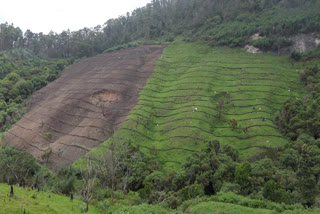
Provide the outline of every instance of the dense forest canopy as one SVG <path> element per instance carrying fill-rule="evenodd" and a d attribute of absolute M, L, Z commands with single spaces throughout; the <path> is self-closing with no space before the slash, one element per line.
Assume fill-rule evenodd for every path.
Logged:
<path fill-rule="evenodd" d="M 13 49 L 4 53 L 0 53 L 0 132 L 7 130 L 16 120 L 20 118 L 25 111 L 28 104 L 24 101 L 34 92 L 45 86 L 50 82 L 56 79 L 67 65 L 73 63 L 74 59 L 64 59 L 50 60 L 41 58 L 36 56 L 28 49 Z"/>
<path fill-rule="evenodd" d="M 15 48 L 29 48 L 36 54 L 44 54 L 51 58 L 60 58 L 92 56 L 105 50 L 116 46 L 139 40 L 171 40 L 177 35 L 183 35 L 187 40 L 204 39 L 213 44 L 233 46 L 242 46 L 247 38 L 258 32 L 262 35 L 269 37 L 274 42 L 281 42 L 275 38 L 294 34 L 320 31 L 320 2 L 315 0 L 213 0 L 152 0 L 149 4 L 132 12 L 107 21 L 102 25 L 91 28 L 84 28 L 77 31 L 66 30 L 60 33 L 51 32 L 48 34 L 34 33 L 30 30 L 23 32 L 12 24 L 5 23 L 0 25 L 0 50 L 9 50 Z"/>

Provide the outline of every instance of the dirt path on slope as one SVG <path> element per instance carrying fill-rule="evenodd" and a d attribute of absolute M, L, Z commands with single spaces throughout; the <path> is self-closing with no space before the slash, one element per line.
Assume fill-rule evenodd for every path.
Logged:
<path fill-rule="evenodd" d="M 111 136 L 118 130 L 126 117 L 137 103 L 139 90 L 145 85 L 146 81 L 153 71 L 155 62 L 162 53 L 164 46 L 156 45 L 150 45 L 103 54 L 82 60 L 66 69 L 58 79 L 42 89 L 34 93 L 30 100 L 30 109 L 5 135 L 6 141 L 9 145 L 13 146 L 20 150 L 25 150 L 29 152 L 41 162 L 45 162 L 41 156 L 52 149 L 52 153 L 49 157 L 48 166 L 52 168 L 59 168 L 67 166 Z"/>

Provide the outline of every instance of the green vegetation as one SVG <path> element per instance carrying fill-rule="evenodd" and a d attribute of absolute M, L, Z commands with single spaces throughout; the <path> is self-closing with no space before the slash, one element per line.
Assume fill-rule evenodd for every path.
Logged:
<path fill-rule="evenodd" d="M 318 213 L 320 210 L 307 210 L 298 206 L 294 207 L 286 207 L 286 205 L 249 199 L 229 193 L 220 193 L 216 196 L 193 199 L 185 202 L 177 210 L 167 209 L 157 205 L 139 204 L 141 205 L 132 205 L 133 201 L 137 199 L 135 195 L 130 193 L 129 195 L 117 200 L 115 204 L 111 206 L 110 202 L 107 200 L 90 207 L 88 213 L 140 213 L 153 213 L 157 214 L 172 213 L 224 213 L 256 213 L 269 214 L 273 213 L 296 214 L 308 213 L 309 214 Z M 69 197 L 59 195 L 30 189 L 31 188 L 21 188 L 14 185 L 14 197 L 9 197 L 10 186 L 5 184 L 0 184 L 0 204 L 1 208 L 0 213 L 23 213 L 24 211 L 31 214 L 42 213 L 81 213 L 85 207 L 85 203 L 77 199 L 71 201 Z M 291 209 L 285 210 L 287 208 Z"/>
<path fill-rule="evenodd" d="M 81 212 L 85 206 L 85 203 L 79 200 L 75 200 L 71 201 L 69 197 L 62 196 L 50 193 L 44 192 L 39 192 L 36 190 L 32 190 L 28 187 L 29 188 L 21 188 L 14 186 L 14 197 L 9 197 L 10 190 L 10 186 L 5 184 L 0 184 L 0 208 L 1 206 L 0 213 L 6 214 L 13 213 L 25 213 L 36 214 L 40 214 L 47 213 L 45 214 L 62 213 L 81 213 Z M 88 213 L 98 213 L 99 209 L 95 206 L 91 206 Z"/>
<path fill-rule="evenodd" d="M 165 50 L 146 86 L 140 92 L 139 102 L 116 134 L 98 148 L 93 150 L 86 156 L 93 160 L 105 160 L 103 154 L 113 151 L 110 157 L 118 160 L 120 165 L 128 166 L 125 171 L 111 167 L 108 178 L 112 177 L 113 169 L 117 175 L 114 185 L 106 183 L 106 187 L 118 190 L 125 188 L 138 192 L 141 201 L 173 208 L 182 208 L 187 201 L 208 195 L 218 195 L 209 199 L 215 202 L 226 202 L 256 208 L 281 211 L 303 209 L 302 207 L 290 205 L 296 203 L 311 206 L 320 192 L 316 185 L 319 180 L 317 168 L 319 153 L 317 141 L 303 141 L 309 145 L 300 144 L 297 148 L 281 133 L 275 122 L 284 101 L 288 99 L 300 100 L 305 93 L 303 84 L 299 79 L 303 64 L 292 65 L 287 57 L 278 57 L 271 55 L 256 55 L 247 53 L 240 49 L 213 48 L 201 43 L 188 43 L 177 41 Z M 221 191 L 239 194 L 253 198 L 253 200 L 243 197 L 238 204 L 235 199 L 223 201 Z M 135 155 L 123 156 L 139 149 L 144 160 L 149 157 L 153 162 L 148 161 L 134 162 Z M 225 209 L 218 203 L 209 202 L 208 204 L 218 210 Z M 140 185 L 134 186 L 129 183 L 138 179 Z M 78 167 L 84 164 L 84 158 L 74 165 Z M 230 212 L 237 210 L 230 205 Z M 128 185 L 123 184 L 123 180 L 129 181 Z M 282 205 L 269 201 L 282 202 Z M 142 168 L 149 170 L 142 170 L 144 174 L 139 173 Z M 123 145 L 115 149 L 114 145 Z M 128 149 L 128 144 L 134 150 Z M 242 208 L 245 213 L 247 208 Z M 99 161 L 95 161 L 99 166 Z"/>
<path fill-rule="evenodd" d="M 85 28 L 74 32 L 64 31 L 60 34 L 51 32 L 47 35 L 34 33 L 28 30 L 24 33 L 18 28 L 6 23 L 0 25 L 0 106 L 0 182 L 27 187 L 23 189 L 13 186 L 14 192 L 10 193 L 10 186 L 0 183 L 0 213 L 67 213 L 79 213 L 88 209 L 89 213 L 291 213 L 319 213 L 319 210 L 305 208 L 315 206 L 320 196 L 320 94 L 320 48 L 307 53 L 291 52 L 290 56 L 278 57 L 270 54 L 258 55 L 250 54 L 239 48 L 248 43 L 265 51 L 277 51 L 292 44 L 288 37 L 302 33 L 320 32 L 320 2 L 311 0 L 229 0 L 154 0 L 144 7 L 91 29 Z M 92 56 L 100 53 L 138 46 L 143 44 L 170 44 L 156 64 L 155 70 L 140 94 L 139 101 L 116 134 L 70 167 L 54 173 L 40 165 L 31 155 L 6 146 L 2 135 L 28 108 L 27 97 L 57 78 L 65 67 L 75 61 L 72 57 Z M 50 149 L 41 154 L 41 159 L 46 162 L 52 153 Z M 249 41 L 250 36 L 257 33 L 261 36 L 257 40 Z M 52 134 L 48 131 L 43 138 L 50 141 Z"/>
<path fill-rule="evenodd" d="M 18 184 L 21 186 L 32 186 L 32 178 L 35 173 L 41 168 L 40 164 L 34 159 L 32 155 L 26 152 L 20 152 L 15 149 L 11 147 L 7 147 L 0 150 L 0 158 L 1 162 L 0 163 L 1 173 L 0 182 L 6 182 L 10 184 Z"/>
<path fill-rule="evenodd" d="M 2 170 L 2 182 L 20 183 L 20 185 L 33 186 L 41 191 L 47 191 L 67 195 L 74 195 L 89 205 L 89 213 L 93 204 L 102 212 L 125 212 L 132 209 L 136 212 L 156 212 L 160 213 L 184 211 L 204 212 L 204 206 L 211 210 L 232 212 L 238 210 L 246 213 L 254 210 L 269 213 L 274 211 L 299 212 L 304 208 L 292 204 L 298 203 L 311 206 L 319 194 L 319 189 L 315 187 L 319 179 L 317 168 L 319 150 L 318 140 L 297 136 L 304 143 L 292 144 L 282 135 L 275 122 L 284 101 L 288 99 L 298 100 L 306 93 L 304 89 L 305 82 L 300 81 L 303 74 L 316 78 L 315 65 L 301 74 L 304 69 L 302 64 L 292 65 L 287 57 L 278 57 L 271 55 L 252 55 L 240 49 L 212 48 L 203 43 L 186 43 L 178 40 L 165 50 L 146 86 L 141 90 L 138 104 L 127 118 L 119 132 L 85 157 L 74 164 L 75 168 L 62 169 L 55 174 L 38 165 L 28 154 L 18 152 L 11 148 L 1 149 Z M 49 157 L 51 151 L 47 151 L 44 160 Z M 233 203 L 228 206 L 221 203 Z M 50 138 L 49 131 L 45 136 Z M 22 163 L 18 161 L 29 160 Z"/>
<path fill-rule="evenodd" d="M 276 210 L 272 210 L 256 208 L 250 208 L 243 206 L 225 203 L 209 201 L 210 202 L 201 202 L 191 207 L 186 210 L 186 213 L 208 214 L 214 213 L 221 214 L 225 213 L 232 214 L 237 214 L 241 213 L 246 214 L 275 214 L 280 213 Z M 319 210 L 313 210 L 299 209 L 301 210 L 279 212 L 285 214 L 315 214 L 319 212 Z"/>
<path fill-rule="evenodd" d="M 213 213 L 221 213 L 236 214 L 240 213 L 253 214 L 263 214 L 276 213 L 273 211 L 264 209 L 260 209 L 254 208 L 256 209 L 244 207 L 237 205 L 223 203 L 217 202 L 204 202 L 202 203 L 197 204 L 194 206 L 189 208 L 188 211 L 192 213 L 206 214 Z"/>
<path fill-rule="evenodd" d="M 116 136 L 125 140 L 129 140 L 145 152 L 149 154 L 149 149 L 153 148 L 160 162 L 164 163 L 169 169 L 183 163 L 188 155 L 204 146 L 204 142 L 217 140 L 223 145 L 230 145 L 239 151 L 242 159 L 269 153 L 274 149 L 282 148 L 289 142 L 281 134 L 274 123 L 274 119 L 281 107 L 283 101 L 290 98 L 300 98 L 304 92 L 303 87 L 299 80 L 299 75 L 294 67 L 288 63 L 286 57 L 281 58 L 270 55 L 255 55 L 247 53 L 240 49 L 210 48 L 204 44 L 196 43 L 189 44 L 181 42 L 177 42 L 165 50 L 163 56 L 158 62 L 154 72 L 144 88 L 140 93 L 139 102 L 129 116 Z M 230 119 L 236 120 L 238 125 L 230 127 Z M 222 100 L 223 104 L 221 108 L 217 106 Z M 218 118 L 221 111 L 221 119 Z"/>
<path fill-rule="evenodd" d="M 74 62 L 74 59 L 64 60 L 63 59 L 57 60 L 50 60 L 38 57 L 28 50 L 26 49 L 15 49 L 7 52 L 0 52 L 0 126 L 0 131 L 5 131 L 11 127 L 24 113 L 28 107 L 28 103 L 24 101 L 34 92 L 40 89 L 57 78 L 66 66 Z"/>
<path fill-rule="evenodd" d="M 248 42 L 248 38 L 258 32 L 263 38 L 252 43 L 263 50 L 276 50 L 287 46 L 291 43 L 286 37 L 301 33 L 320 32 L 320 3 L 316 0 L 236 0 L 229 1 L 219 0 L 152 0 L 149 4 L 117 18 L 108 20 L 102 26 L 98 25 L 93 28 L 85 28 L 75 31 L 66 30 L 59 34 L 52 32 L 48 34 L 34 33 L 29 30 L 23 33 L 20 28 L 5 23 L 0 25 L 0 50 L 9 50 L 15 48 L 29 48 L 36 54 L 43 54 L 53 58 L 60 58 L 92 56 L 107 50 L 115 50 L 156 41 L 171 42 L 178 36 L 183 36 L 186 41 L 204 40 L 213 45 L 226 45 L 232 47 L 242 46 Z"/>

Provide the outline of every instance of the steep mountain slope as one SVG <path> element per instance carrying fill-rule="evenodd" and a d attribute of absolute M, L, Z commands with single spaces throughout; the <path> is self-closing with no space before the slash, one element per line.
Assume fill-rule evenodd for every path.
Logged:
<path fill-rule="evenodd" d="M 152 72 L 156 60 L 161 54 L 164 46 L 151 45 L 104 54 L 94 57 L 82 60 L 68 68 L 61 77 L 44 88 L 35 93 L 30 100 L 30 110 L 6 133 L 5 137 L 8 144 L 22 150 L 26 150 L 33 154 L 38 160 L 46 160 L 50 166 L 56 168 L 65 166 L 71 163 L 98 145 L 116 132 L 126 117 L 137 102 L 138 92 Z"/>
<path fill-rule="evenodd" d="M 280 133 L 274 121 L 284 101 L 290 97 L 300 98 L 304 90 L 299 80 L 297 70 L 284 58 L 271 55 L 254 55 L 239 49 L 219 48 L 211 48 L 204 44 L 198 43 L 191 43 L 177 42 L 165 49 L 163 56 L 158 60 L 155 70 L 140 94 L 138 104 L 130 114 L 115 137 L 134 143 L 147 154 L 152 153 L 157 155 L 160 162 L 165 163 L 169 168 L 178 166 L 184 162 L 186 157 L 203 146 L 206 141 L 218 140 L 223 145 L 230 145 L 239 150 L 242 158 L 250 158 L 256 155 L 261 155 L 273 148 L 282 147 L 288 143 L 287 139 Z M 219 102 L 221 107 L 221 118 L 219 118 Z M 235 121 L 236 125 L 232 126 L 230 121 Z M 96 149 L 91 153 L 95 154 Z"/>

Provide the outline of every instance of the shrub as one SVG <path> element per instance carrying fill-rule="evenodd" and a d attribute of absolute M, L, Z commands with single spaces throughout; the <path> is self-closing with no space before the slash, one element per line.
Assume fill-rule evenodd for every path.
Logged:
<path fill-rule="evenodd" d="M 237 128 L 238 124 L 238 121 L 236 119 L 232 118 L 228 121 L 228 123 L 232 129 L 233 129 Z"/>
<path fill-rule="evenodd" d="M 198 184 L 195 184 L 188 186 L 181 189 L 178 193 L 179 196 L 182 200 L 183 201 L 198 197 L 204 196 L 204 191 L 202 186 Z"/>
<path fill-rule="evenodd" d="M 241 164 L 236 168 L 235 175 L 235 180 L 241 187 L 241 191 L 243 194 L 247 194 L 248 190 L 249 192 L 250 184 L 250 180 L 251 166 L 249 162 L 245 162 Z"/>
<path fill-rule="evenodd" d="M 166 39 L 166 42 L 173 42 L 174 40 L 175 39 L 173 34 L 169 34 Z"/>
<path fill-rule="evenodd" d="M 301 58 L 301 54 L 298 52 L 294 50 L 292 53 L 291 51 L 290 58 L 296 61 L 299 61 Z"/>
<path fill-rule="evenodd" d="M 6 147 L 0 150 L 0 182 L 9 182 L 9 184 L 17 183 L 22 186 L 31 186 L 33 176 L 41 167 L 38 162 L 34 159 L 32 155 L 26 152 L 21 152 L 12 147 Z"/>
<path fill-rule="evenodd" d="M 272 181 L 274 180 L 269 180 L 265 185 L 263 189 L 263 195 L 266 199 L 280 203 L 282 202 L 287 203 L 288 203 L 288 195 L 286 191 L 282 189 L 281 188 L 279 183 Z"/>
<path fill-rule="evenodd" d="M 275 42 L 274 40 L 266 37 L 265 37 L 258 39 L 251 42 L 252 45 L 264 51 L 270 50 L 272 49 Z"/>
<path fill-rule="evenodd" d="M 38 198 L 37 197 L 38 192 L 33 192 L 30 197 L 30 198 L 34 199 Z"/>
<path fill-rule="evenodd" d="M 52 139 L 52 133 L 50 132 L 46 132 L 44 138 L 44 139 L 48 141 Z"/>
<path fill-rule="evenodd" d="M 221 191 L 222 192 L 228 192 L 239 193 L 241 188 L 239 184 L 225 182 L 222 186 Z"/>
<path fill-rule="evenodd" d="M 101 202 L 100 201 L 99 207 L 99 211 L 100 209 L 101 213 L 108 213 L 108 211 L 111 207 L 111 205 L 109 201 L 105 200 Z"/>

